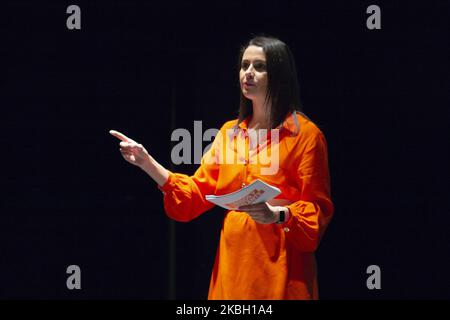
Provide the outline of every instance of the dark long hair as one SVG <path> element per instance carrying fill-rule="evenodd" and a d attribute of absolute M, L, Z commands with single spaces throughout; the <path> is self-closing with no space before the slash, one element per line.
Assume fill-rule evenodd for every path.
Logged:
<path fill-rule="evenodd" d="M 296 110 L 302 112 L 302 106 L 300 100 L 300 95 L 295 62 L 292 53 L 287 45 L 279 39 L 265 36 L 258 36 L 251 39 L 245 46 L 241 47 L 238 65 L 240 71 L 242 58 L 245 50 L 250 46 L 255 46 L 262 47 L 266 57 L 266 63 L 268 82 L 266 101 L 272 101 L 271 106 L 267 104 L 269 119 L 270 128 L 273 129 L 281 124 L 288 113 Z M 244 96 L 241 90 L 240 95 L 240 103 L 238 124 L 253 113 L 252 101 Z"/>

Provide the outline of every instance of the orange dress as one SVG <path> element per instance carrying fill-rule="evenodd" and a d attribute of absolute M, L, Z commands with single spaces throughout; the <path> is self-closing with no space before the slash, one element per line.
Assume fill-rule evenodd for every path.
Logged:
<path fill-rule="evenodd" d="M 216 136 L 211 148 L 204 154 L 200 166 L 192 176 L 170 172 L 167 182 L 160 188 L 164 195 L 164 207 L 168 216 L 178 221 L 189 221 L 215 206 L 204 198 L 206 194 L 222 195 L 235 191 L 257 178 L 279 188 L 282 192 L 269 204 L 287 206 L 290 211 L 290 219 L 283 224 L 258 224 L 244 212 L 229 211 L 225 213 L 217 252 L 211 278 L 208 299 L 318 299 L 317 272 L 314 252 L 318 247 L 321 237 L 333 214 L 334 208 L 330 195 L 330 181 L 328 163 L 327 145 L 324 135 L 317 126 L 302 114 L 296 113 L 289 113 L 279 128 L 277 140 L 268 133 L 258 143 L 254 144 L 247 128 L 249 117 L 237 125 L 237 119 L 225 123 Z M 278 165 L 267 174 L 270 163 L 258 159 L 262 151 L 267 155 L 278 154 Z"/>

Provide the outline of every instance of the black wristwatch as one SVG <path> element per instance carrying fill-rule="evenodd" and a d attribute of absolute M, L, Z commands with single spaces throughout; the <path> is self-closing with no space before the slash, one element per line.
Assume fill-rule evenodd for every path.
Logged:
<path fill-rule="evenodd" d="M 289 209 L 285 207 L 283 208 L 279 211 L 279 220 L 275 223 L 278 224 L 283 224 L 286 220 L 286 214 Z"/>

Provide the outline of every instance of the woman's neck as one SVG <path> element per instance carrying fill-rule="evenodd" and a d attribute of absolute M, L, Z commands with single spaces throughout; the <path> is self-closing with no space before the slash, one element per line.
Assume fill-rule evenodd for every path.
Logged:
<path fill-rule="evenodd" d="M 267 111 L 271 109 L 267 108 L 267 104 L 262 101 L 252 101 L 253 110 L 253 114 L 250 120 L 248 127 L 252 129 L 269 129 L 270 126 L 268 122 L 269 122 L 269 117 Z"/>

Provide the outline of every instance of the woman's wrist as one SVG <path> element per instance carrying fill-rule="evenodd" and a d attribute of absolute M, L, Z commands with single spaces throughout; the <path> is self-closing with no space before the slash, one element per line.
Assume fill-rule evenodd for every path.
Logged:
<path fill-rule="evenodd" d="M 139 167 L 148 174 L 150 175 L 150 172 L 154 170 L 154 165 L 155 167 L 154 160 L 151 156 L 147 154 L 147 156 L 145 160 L 143 162 Z"/>
<path fill-rule="evenodd" d="M 147 173 L 159 186 L 163 186 L 167 180 L 169 176 L 169 172 L 152 157 L 148 154 L 147 160 L 142 164 L 141 169 Z"/>

